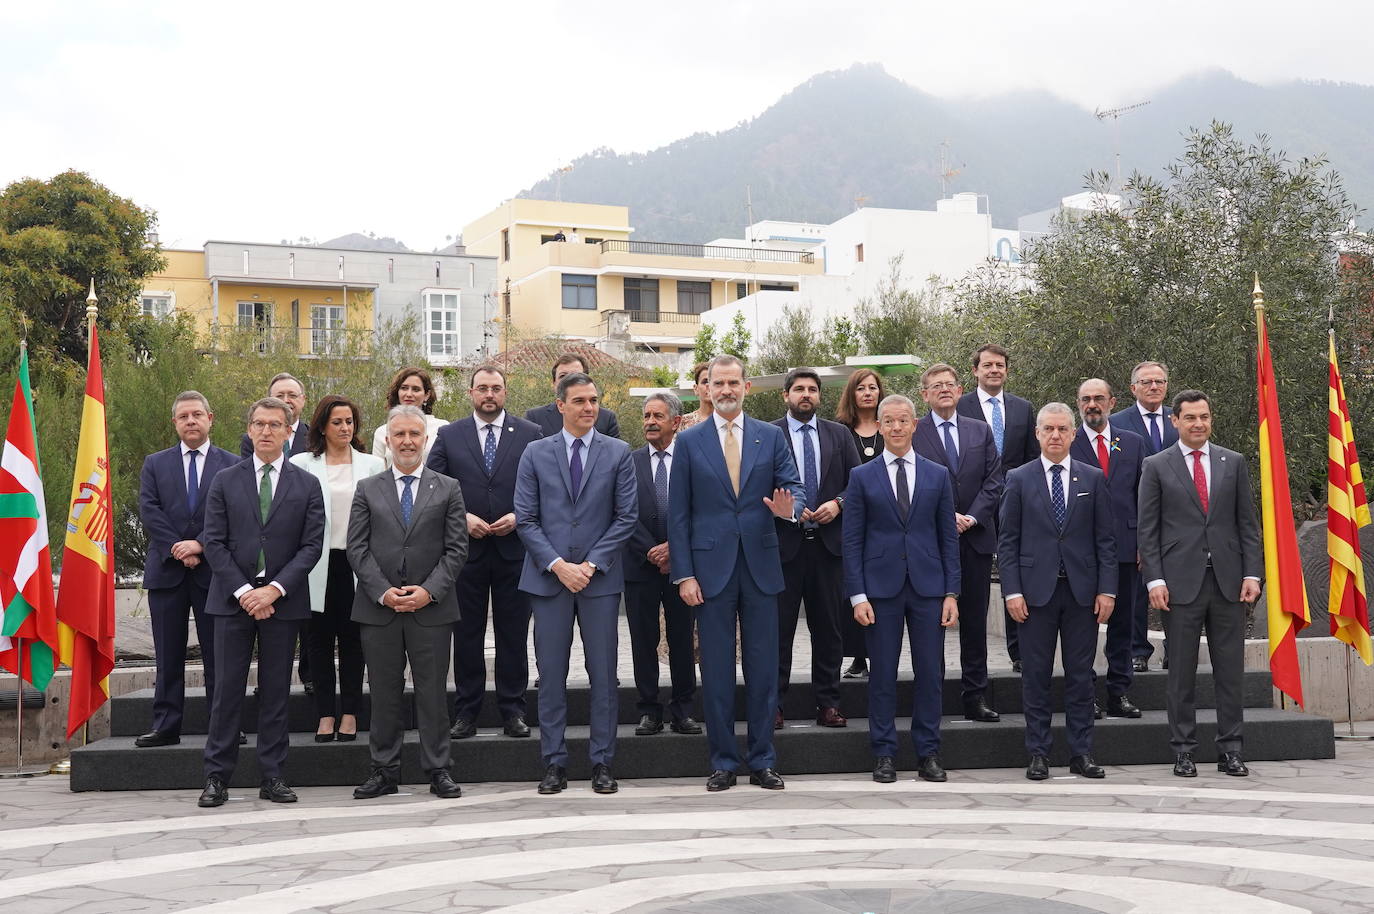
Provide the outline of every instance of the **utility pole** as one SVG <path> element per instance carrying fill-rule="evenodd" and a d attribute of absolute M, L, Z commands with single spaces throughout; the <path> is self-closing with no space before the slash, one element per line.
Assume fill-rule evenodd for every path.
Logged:
<path fill-rule="evenodd" d="M 555 170 L 556 190 L 556 201 L 561 203 L 561 182 L 563 175 L 573 170 L 573 165 L 570 164 L 559 168 Z"/>
<path fill-rule="evenodd" d="M 1115 162 L 1115 187 L 1119 192 L 1121 188 L 1121 160 L 1119 126 L 1119 119 L 1122 114 L 1141 108 L 1151 103 L 1149 99 L 1139 103 L 1108 109 L 1096 109 L 1093 116 L 1100 121 L 1104 121 L 1110 118 L 1113 126 L 1113 142 Z"/>
<path fill-rule="evenodd" d="M 946 139 L 940 145 L 940 167 L 941 199 L 947 198 L 947 184 L 950 179 L 957 176 L 961 173 L 963 165 L 956 167 L 950 167 L 948 160 L 948 152 L 951 146 L 950 142 Z"/>

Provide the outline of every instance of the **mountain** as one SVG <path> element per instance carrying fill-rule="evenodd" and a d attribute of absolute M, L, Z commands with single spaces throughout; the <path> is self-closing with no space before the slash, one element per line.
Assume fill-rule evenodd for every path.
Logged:
<path fill-rule="evenodd" d="M 753 119 L 716 134 L 698 133 L 649 152 L 622 154 L 600 148 L 578 158 L 560 180 L 563 200 L 629 205 L 639 239 L 692 242 L 743 235 L 748 191 L 755 220 L 770 219 L 830 222 L 853 210 L 860 195 L 869 206 L 930 209 L 941 195 L 941 145 L 951 171 L 945 193 L 971 191 L 986 195 L 996 225 L 1014 228 L 1017 217 L 1054 206 L 1060 198 L 1083 189 L 1089 171 L 1114 171 L 1114 129 L 1119 129 L 1123 177 L 1135 169 L 1158 176 L 1182 153 L 1189 128 L 1205 128 L 1213 119 L 1231 123 L 1245 142 L 1262 133 L 1291 157 L 1326 156 L 1357 205 L 1374 204 L 1374 87 L 1326 82 L 1294 82 L 1261 87 L 1219 70 L 1193 75 L 1153 92 L 1149 105 L 1124 114 L 1114 123 L 1044 92 L 1017 92 L 984 99 L 941 99 L 909 86 L 872 64 L 856 64 L 848 69 L 816 75 Z M 556 178 L 551 174 L 517 195 L 553 200 Z"/>
<path fill-rule="evenodd" d="M 380 237 L 354 232 L 320 243 L 316 246 L 362 251 L 391 252 L 410 252 L 409 248 L 398 240 L 390 237 Z"/>

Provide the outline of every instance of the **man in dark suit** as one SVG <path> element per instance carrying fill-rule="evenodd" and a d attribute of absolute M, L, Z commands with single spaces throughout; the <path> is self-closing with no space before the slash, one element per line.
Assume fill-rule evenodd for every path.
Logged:
<path fill-rule="evenodd" d="M 1178 443 L 1178 432 L 1171 420 L 1171 409 L 1165 403 L 1168 391 L 1168 367 L 1157 361 L 1143 361 L 1132 369 L 1130 386 L 1136 402 L 1110 416 L 1113 423 L 1141 436 L 1144 440 L 1146 457 Z M 1154 649 L 1149 639 L 1149 600 L 1144 587 L 1144 579 L 1138 579 L 1133 605 L 1134 615 L 1132 650 L 1134 672 L 1146 672 Z M 1168 669 L 1167 636 L 1164 645 L 1162 667 Z"/>
<path fill-rule="evenodd" d="M 869 712 L 870 745 L 876 760 L 872 778 L 878 783 L 894 783 L 897 742 L 895 723 L 897 670 L 904 630 L 909 634 L 913 671 L 912 739 L 918 756 L 918 776 L 925 780 L 942 782 L 948 779 L 939 758 L 944 662 L 944 629 L 958 622 L 958 595 L 960 591 L 960 557 L 953 488 L 946 468 L 915 453 L 910 444 L 916 425 L 914 404 L 902 395 L 889 395 L 878 406 L 878 420 L 885 446 L 884 454 L 852 472 L 845 499 L 844 558 L 846 589 L 857 621 L 864 626 L 870 661 Z"/>
<path fill-rule="evenodd" d="M 389 411 L 386 441 L 392 457 L 392 470 L 358 481 L 350 513 L 347 546 L 349 563 L 358 577 L 351 618 L 359 624 L 368 673 L 372 713 L 369 737 L 372 773 L 353 793 L 357 800 L 397 793 L 405 722 L 404 695 L 407 665 L 412 677 L 422 768 L 430 775 L 430 792 L 442 798 L 458 798 L 462 792 L 451 776 L 446 689 L 450 639 L 461 609 L 454 588 L 467 553 L 468 537 L 462 491 L 456 480 L 421 466 L 426 433 L 426 415 L 414 405 L 400 405 Z"/>
<path fill-rule="evenodd" d="M 1193 755 L 1197 746 L 1194 688 L 1201 630 L 1206 628 L 1216 696 L 1218 770 L 1235 777 L 1249 774 L 1242 757 L 1242 682 L 1244 666 L 1245 605 L 1259 599 L 1264 562 L 1260 530 L 1255 515 L 1245 458 L 1241 454 L 1210 444 L 1212 417 L 1210 401 L 1202 391 L 1186 390 L 1174 397 L 1171 419 L 1179 435 L 1179 443 L 1145 459 L 1140 486 L 1138 534 L 1141 569 L 1151 605 L 1163 615 L 1170 646 L 1167 698 L 1171 745 L 1175 753 L 1174 775 L 1196 777 Z"/>
<path fill-rule="evenodd" d="M 288 747 L 287 701 L 289 696 L 292 652 L 300 629 L 311 613 L 308 575 L 322 554 L 325 521 L 323 494 L 316 477 L 286 461 L 284 451 L 292 414 L 287 403 L 269 396 L 254 403 L 247 416 L 254 449 L 252 457 L 216 474 L 207 496 L 203 534 L 204 554 L 213 574 L 207 597 L 207 610 L 215 623 L 216 682 L 205 749 L 206 785 L 198 801 L 201 807 L 221 806 L 227 799 L 227 784 L 237 762 L 241 708 L 255 641 L 258 646 L 259 721 L 256 751 L 262 778 L 259 797 L 281 803 L 297 801 L 282 775 Z"/>
<path fill-rule="evenodd" d="M 545 437 L 558 435 L 564 426 L 563 418 L 556 401 L 545 406 L 530 408 L 524 418 L 538 426 Z M 557 360 L 550 371 L 555 392 L 563 376 L 575 373 L 588 374 L 586 364 L 582 357 L 574 353 L 563 353 Z M 616 414 L 605 407 L 600 407 L 595 421 L 594 430 L 600 434 L 613 438 L 620 438 L 620 431 Z"/>
<path fill-rule="evenodd" d="M 1112 615 L 1118 573 L 1111 496 L 1101 469 L 1069 457 L 1075 432 L 1072 412 L 1066 404 L 1052 403 L 1041 408 L 1036 421 L 1041 457 L 1009 473 L 999 517 L 998 564 L 1009 613 L 1021 624 L 1023 704 L 1029 762 L 1025 776 L 1032 780 L 1046 780 L 1052 736 L 1050 686 L 1057 641 L 1062 651 L 1065 717 L 1072 773 L 1100 780 L 1106 773 L 1092 758 L 1094 711 L 1092 670 L 1098 627 Z"/>
<path fill-rule="evenodd" d="M 514 498 L 517 528 L 527 550 L 518 586 L 529 595 L 533 610 L 536 659 L 540 676 L 539 717 L 541 752 L 546 769 L 538 789 L 541 794 L 559 793 L 567 785 L 566 688 L 574 619 L 581 634 L 590 686 L 590 752 L 593 790 L 603 795 L 619 790 L 611 770 L 618 722 L 617 659 L 619 606 L 624 589 L 623 550 L 638 520 L 635 473 L 627 444 L 594 431 L 600 396 L 590 376 L 573 372 L 559 382 L 556 401 L 564 418 L 563 431 L 530 444 L 520 459 Z"/>
<path fill-rule="evenodd" d="M 528 683 L 529 600 L 518 586 L 525 550 L 515 531 L 514 495 L 517 467 L 526 446 L 542 436 L 536 425 L 506 413 L 507 390 L 503 371 L 486 364 L 472 372 L 469 394 L 475 410 L 471 416 L 450 423 L 439 431 L 428 458 L 428 468 L 459 481 L 467 513 L 468 555 L 455 589 L 461 613 L 453 630 L 454 700 L 449 710 L 452 739 L 473 737 L 486 686 L 485 640 L 489 605 L 495 637 L 495 695 L 507 737 L 528 738 L 525 695 Z"/>
<path fill-rule="evenodd" d="M 779 599 L 779 704 L 789 687 L 794 639 L 800 608 L 804 602 L 812 650 L 811 679 L 817 710 L 816 724 L 827 727 L 845 727 L 848 722 L 839 709 L 839 684 L 842 661 L 841 614 L 843 610 L 843 574 L 840 514 L 850 471 L 860 462 L 852 434 L 842 425 L 816 416 L 821 397 L 820 377 L 813 369 L 801 368 L 791 370 L 784 380 L 783 395 L 789 414 L 773 423 L 787 435 L 802 482 L 806 500 L 799 524 L 779 519 L 775 522 L 785 587 Z M 784 725 L 780 706 L 773 721 L 776 730 Z"/>
<path fill-rule="evenodd" d="M 681 403 L 674 394 L 663 391 L 650 394 L 644 402 L 643 427 L 646 446 L 631 452 L 637 479 L 638 521 L 625 549 L 626 610 L 640 718 L 635 735 L 656 735 L 664 729 L 663 703 L 659 700 L 659 674 L 660 606 L 668 648 L 671 691 L 669 706 L 673 732 L 698 735 L 702 728 L 691 716 L 696 689 L 692 608 L 683 603 L 668 573 L 670 555 L 667 534 L 669 494 L 676 435 L 681 421 Z"/>
<path fill-rule="evenodd" d="M 183 712 L 188 613 L 193 615 L 201 649 L 206 696 L 213 696 L 215 678 L 214 627 L 205 610 L 211 568 L 203 559 L 202 530 L 205 518 L 205 502 L 212 479 L 220 471 L 240 461 L 238 457 L 208 442 L 214 417 L 207 400 L 199 391 L 189 390 L 178 395 L 173 404 L 173 421 L 180 444 L 148 456 L 142 467 L 139 493 L 140 519 L 148 537 L 143 585 L 147 592 L 157 666 L 152 731 L 135 738 L 138 748 L 179 744 Z"/>
<path fill-rule="evenodd" d="M 733 787 L 740 758 L 734 730 L 736 624 L 741 633 L 748 733 L 746 762 L 752 783 L 767 789 L 784 789 L 785 783 L 777 771 L 772 736 L 777 701 L 778 645 L 778 595 L 785 587 L 774 518 L 799 522 L 804 494 L 785 435 L 776 426 L 743 416 L 742 405 L 750 387 L 741 360 L 725 354 L 712 360 L 709 377 L 714 416 L 679 435 L 671 480 L 669 534 L 671 574 L 685 603 L 696 608 L 701 657 L 703 702 L 712 771 L 706 783 L 710 792 Z"/>
<path fill-rule="evenodd" d="M 1134 596 L 1138 586 L 1136 529 L 1138 489 L 1145 444 L 1138 435 L 1112 425 L 1107 418 L 1115 402 L 1110 385 L 1103 379 L 1089 379 L 1080 385 L 1077 396 L 1078 407 L 1082 423 L 1081 432 L 1075 436 L 1070 452 L 1072 459 L 1099 467 L 1105 475 L 1115 520 L 1114 534 L 1118 562 L 1117 601 L 1108 623 L 1104 652 L 1108 670 L 1106 680 L 1107 699 L 1106 716 L 1139 719 L 1143 713 L 1129 699 L 1128 692 L 1133 681 L 1132 646 L 1134 619 Z"/>
<path fill-rule="evenodd" d="M 966 719 L 980 722 L 997 722 L 1001 716 L 987 702 L 987 624 L 992 564 L 997 545 L 997 512 L 1004 481 L 1002 465 L 987 424 L 955 412 L 961 390 L 954 367 L 942 362 L 928 367 L 922 374 L 922 396 L 930 410 L 917 424 L 914 435 L 915 452 L 948 469 L 952 481 L 956 528 L 958 533 L 961 579 L 958 604 L 962 697 Z"/>

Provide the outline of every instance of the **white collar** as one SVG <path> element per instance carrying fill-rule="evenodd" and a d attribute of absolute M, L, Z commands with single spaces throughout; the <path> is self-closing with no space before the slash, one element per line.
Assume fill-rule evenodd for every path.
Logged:
<path fill-rule="evenodd" d="M 1153 412 L 1147 409 L 1137 400 L 1136 406 L 1141 415 L 1146 418 L 1152 415 L 1157 415 L 1162 423 L 1164 416 L 1164 411 L 1165 407 L 1163 403 Z"/>
<path fill-rule="evenodd" d="M 415 470 L 409 473 L 405 473 L 393 464 L 392 469 L 393 477 L 395 481 L 402 481 L 403 477 L 407 475 L 413 477 L 418 481 L 425 467 L 423 461 Z"/>
<path fill-rule="evenodd" d="M 915 461 L 915 456 L 914 449 L 909 447 L 906 454 L 899 455 L 889 449 L 884 449 L 883 456 L 887 467 L 898 461 L 903 461 L 914 465 Z"/>
<path fill-rule="evenodd" d="M 1194 448 L 1187 446 L 1181 439 L 1177 442 L 1177 446 L 1184 455 L 1186 457 L 1190 456 L 1194 450 L 1199 450 L 1206 458 L 1210 460 L 1210 440 L 1206 442 L 1199 448 Z"/>
<path fill-rule="evenodd" d="M 209 443 L 208 437 L 205 443 L 196 448 L 191 448 L 186 445 L 184 441 L 179 442 L 181 455 L 184 459 L 189 452 L 194 451 L 202 457 L 206 456 Z"/>
<path fill-rule="evenodd" d="M 1006 394 L 1004 390 L 996 394 L 992 394 L 983 389 L 980 384 L 978 388 L 979 402 L 985 404 L 990 400 L 994 400 L 998 401 L 999 405 L 1005 406 L 1004 398 Z"/>
<path fill-rule="evenodd" d="M 474 419 L 479 430 L 491 425 L 497 426 L 499 428 L 504 428 L 506 421 L 506 412 L 504 409 L 489 423 L 474 415 Z"/>
<path fill-rule="evenodd" d="M 731 424 L 736 424 L 742 431 L 743 425 L 744 414 L 741 412 L 731 419 L 726 418 L 718 412 L 714 412 L 713 415 L 717 430 L 721 431 Z"/>
<path fill-rule="evenodd" d="M 674 456 L 674 452 L 677 442 L 677 434 L 667 447 L 662 449 L 655 448 L 651 443 L 647 445 L 649 455 L 652 457 L 661 451 L 666 453 L 670 459 Z"/>
<path fill-rule="evenodd" d="M 1056 463 L 1052 461 L 1042 453 L 1039 458 L 1042 464 L 1042 471 L 1048 474 L 1053 466 L 1061 466 L 1066 473 L 1070 470 L 1071 456 L 1066 454 L 1062 462 Z"/>
<path fill-rule="evenodd" d="M 285 460 L 285 450 L 276 460 L 271 462 L 274 472 L 280 476 Z M 263 467 L 266 463 L 260 459 L 255 452 L 252 456 L 254 464 L 255 475 L 261 476 Z"/>

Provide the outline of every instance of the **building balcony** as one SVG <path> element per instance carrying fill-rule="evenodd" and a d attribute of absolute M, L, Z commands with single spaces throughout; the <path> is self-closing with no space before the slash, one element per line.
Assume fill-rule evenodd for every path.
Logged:
<path fill-rule="evenodd" d="M 623 240 L 611 239 L 601 242 L 600 248 L 603 253 L 620 252 L 645 255 L 792 264 L 813 264 L 815 260 L 814 252 L 752 247 L 726 247 L 697 244 Z"/>
<path fill-rule="evenodd" d="M 369 356 L 373 332 L 370 328 L 324 327 L 286 327 L 263 325 L 212 324 L 209 330 L 209 347 L 211 351 L 232 353 L 291 354 L 309 358 L 365 358 Z"/>
<path fill-rule="evenodd" d="M 631 323 L 675 324 L 686 324 L 695 327 L 700 324 L 700 314 L 688 314 L 659 310 L 655 311 L 622 309 L 600 310 L 600 316 L 603 323 L 613 320 L 612 315 L 627 315 Z"/>

